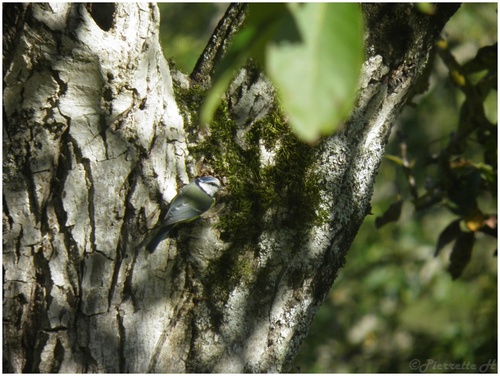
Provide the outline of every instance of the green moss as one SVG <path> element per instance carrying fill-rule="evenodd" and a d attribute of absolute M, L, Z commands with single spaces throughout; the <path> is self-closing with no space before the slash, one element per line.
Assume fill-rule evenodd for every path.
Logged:
<path fill-rule="evenodd" d="M 291 253 L 300 251 L 303 240 L 309 228 L 324 221 L 325 216 L 318 213 L 318 205 L 321 198 L 314 166 L 316 162 L 314 148 L 299 141 L 290 130 L 277 103 L 267 116 L 247 129 L 243 140 L 237 141 L 238 125 L 230 113 L 227 104 L 223 102 L 219 107 L 211 124 L 209 134 L 200 138 L 197 113 L 206 92 L 198 88 L 188 90 L 176 88 L 177 98 L 185 117 L 190 149 L 190 153 L 196 161 L 202 160 L 215 174 L 223 179 L 225 186 L 225 194 L 217 201 L 225 207 L 219 214 L 220 219 L 218 225 L 223 240 L 230 244 L 230 248 L 224 251 L 218 259 L 212 261 L 206 273 L 204 284 L 210 300 L 223 303 L 237 283 L 256 283 L 256 288 L 268 288 L 267 276 L 261 273 L 260 277 L 255 277 L 256 257 L 254 246 L 261 232 L 265 220 L 286 230 L 288 229 L 297 236 L 296 246 Z M 274 157 L 269 165 L 262 166 L 260 145 L 274 153 Z"/>

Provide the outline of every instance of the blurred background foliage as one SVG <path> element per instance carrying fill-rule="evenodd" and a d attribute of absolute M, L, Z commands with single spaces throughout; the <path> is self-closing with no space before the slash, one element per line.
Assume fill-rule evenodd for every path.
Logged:
<path fill-rule="evenodd" d="M 451 135 L 456 134 L 464 111 L 462 106 L 467 97 L 461 87 L 449 77 L 450 67 L 440 56 L 434 56 L 429 91 L 416 97 L 404 109 L 393 131 L 387 150 L 388 158 L 382 163 L 375 187 L 372 202 L 372 215 L 366 218 L 347 256 L 347 261 L 323 306 L 319 311 L 295 361 L 295 368 L 301 372 L 343 373 L 362 372 L 419 372 L 409 366 L 415 358 L 423 365 L 429 359 L 438 364 L 473 364 L 477 373 L 480 365 L 495 362 L 486 371 L 497 372 L 497 239 L 477 231 L 470 261 L 464 265 L 460 276 L 453 280 L 448 271 L 453 244 L 446 245 L 435 258 L 434 254 L 440 234 L 451 222 L 461 218 L 455 207 L 450 209 L 449 200 L 440 200 L 424 210 L 417 210 L 413 193 L 424 194 L 444 173 L 428 162 L 429 157 L 449 148 Z M 165 56 L 172 59 L 180 71 L 189 74 L 228 4 L 159 3 L 161 14 L 161 36 Z M 497 43 L 497 4 L 465 3 L 447 24 L 442 34 L 445 48 L 461 66 L 474 59 L 480 48 Z M 495 162 L 489 161 L 489 166 L 493 167 L 494 187 L 483 187 L 473 199 L 482 214 L 497 213 L 496 175 L 497 171 L 497 98 L 496 75 L 497 57 L 494 53 L 495 87 L 487 93 L 482 103 L 485 115 L 496 129 L 491 136 Z M 478 141 L 478 135 L 472 133 L 463 147 L 462 160 L 474 166 L 485 164 L 485 144 Z M 377 227 L 375 223 L 395 202 L 399 202 L 397 217 Z M 397 159 L 408 161 L 415 183 L 412 189 L 407 172 Z M 476 83 L 485 76 L 480 71 L 466 77 Z M 427 372 L 443 372 L 430 366 Z"/>
<path fill-rule="evenodd" d="M 160 39 L 165 57 L 174 61 L 177 69 L 184 73 L 189 75 L 193 69 L 198 58 L 207 44 L 212 33 L 215 27 L 227 8 L 228 3 L 158 3 L 161 16 L 160 23 Z"/>

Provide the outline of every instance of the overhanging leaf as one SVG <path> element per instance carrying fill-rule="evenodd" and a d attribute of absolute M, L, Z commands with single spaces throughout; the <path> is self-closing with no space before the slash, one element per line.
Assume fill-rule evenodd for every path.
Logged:
<path fill-rule="evenodd" d="M 416 6 L 419 11 L 424 14 L 429 15 L 434 15 L 436 12 L 436 5 L 433 4 L 428 2 L 423 2 L 421 3 L 417 3 Z"/>
<path fill-rule="evenodd" d="M 354 103 L 357 88 L 358 78 L 363 60 L 363 32 L 361 11 L 358 4 L 346 3 L 317 3 L 297 4 L 287 4 L 301 34 L 299 39 L 290 40 L 279 38 L 269 42 L 266 57 L 266 68 L 268 74 L 277 87 L 285 111 L 289 117 L 292 128 L 301 139 L 307 142 L 313 142 L 322 135 L 331 134 L 347 116 Z"/>

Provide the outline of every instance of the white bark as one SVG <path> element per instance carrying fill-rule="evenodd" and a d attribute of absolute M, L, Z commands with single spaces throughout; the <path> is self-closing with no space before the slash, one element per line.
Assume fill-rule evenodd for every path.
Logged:
<path fill-rule="evenodd" d="M 28 301 L 32 295 L 41 291 L 48 317 L 41 327 L 47 334 L 47 342 L 42 351 L 45 355 L 39 364 L 40 369 L 51 369 L 44 362 L 52 362 L 55 340 L 63 343 L 64 355 L 59 372 L 94 372 L 145 372 L 143 359 L 150 359 L 163 330 L 159 325 L 173 315 L 174 307 L 165 297 L 169 290 L 166 275 L 167 254 L 159 252 L 149 257 L 133 248 L 145 234 L 130 232 L 140 215 L 153 227 L 159 208 L 152 197 L 157 190 L 167 202 L 175 195 L 177 178 L 184 182 L 189 181 L 184 161 L 187 151 L 182 119 L 174 99 L 170 73 L 159 46 L 157 23 L 159 15 L 156 7 L 143 4 L 117 4 L 113 29 L 102 31 L 82 5 L 58 3 L 54 5 L 32 4 L 32 22 L 39 22 L 54 31 L 40 36 L 40 29 L 26 28 L 5 79 L 4 104 L 7 115 L 12 124 L 4 134 L 4 140 L 19 154 L 26 173 L 21 176 L 14 156 L 4 161 L 4 198 L 10 223 L 4 251 L 7 287 L 6 300 L 24 295 Z M 134 308 L 132 300 L 123 301 L 126 281 L 145 306 Z M 34 114 L 28 117 L 28 128 L 15 127 L 14 122 L 28 111 Z M 35 254 L 42 265 L 46 286 L 40 286 Z M 85 355 L 78 353 L 78 347 L 87 349 Z M 136 342 L 132 344 L 124 339 L 125 334 Z M 67 23 L 74 23 L 71 32 Z"/>
<path fill-rule="evenodd" d="M 345 255 L 368 209 L 373 183 L 392 124 L 424 66 L 435 30 L 430 30 L 426 42 L 414 37 L 405 56 L 412 58 L 416 71 L 393 82 L 387 60 L 374 51 L 365 64 L 357 107 L 341 132 L 315 146 L 313 162 L 302 171 L 282 171 L 296 177 L 298 185 L 312 179 L 322 199 L 310 205 L 318 220 L 302 224 L 296 207 L 272 206 L 261 215 L 257 237 L 244 243 L 227 240 L 213 225 L 235 207 L 223 207 L 160 244 L 152 255 L 143 249 L 166 203 L 174 197 L 179 185 L 199 174 L 205 163 L 190 155 L 187 131 L 174 96 L 170 72 L 158 43 L 158 11 L 154 5 L 118 3 L 110 19 L 96 22 L 83 4 L 27 4 L 24 25 L 12 50 L 4 79 L 4 107 L 7 121 L 4 127 L 4 356 L 11 372 L 277 372 L 286 370 L 319 305 L 344 262 Z M 273 89 L 263 77 L 251 81 L 243 70 L 229 90 L 229 103 L 237 124 L 235 139 L 218 140 L 221 144 L 235 142 L 243 152 L 255 150 L 246 137 L 271 110 Z M 259 139 L 261 169 L 279 167 L 279 155 L 287 146 L 285 136 L 271 147 Z M 307 196 L 288 197 L 295 187 L 285 186 L 281 196 L 299 200 Z"/>

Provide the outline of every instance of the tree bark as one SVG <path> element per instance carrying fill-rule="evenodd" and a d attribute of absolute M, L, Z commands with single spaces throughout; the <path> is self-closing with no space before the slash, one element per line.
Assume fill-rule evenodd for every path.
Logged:
<path fill-rule="evenodd" d="M 3 163 L 4 372 L 277 372 L 287 370 L 311 321 L 344 262 L 345 254 L 368 211 L 373 185 L 391 127 L 425 66 L 435 39 L 457 6 L 440 4 L 434 17 L 423 15 L 410 5 L 364 5 L 367 30 L 367 57 L 362 74 L 357 105 L 342 130 L 313 147 L 301 145 L 286 129 L 276 107 L 273 87 L 255 67 L 249 66 L 237 75 L 228 92 L 225 125 L 200 135 L 194 126 L 194 114 L 199 104 L 175 95 L 170 70 L 163 57 L 158 38 L 159 13 L 155 5 L 129 4 L 52 4 L 4 5 L 4 154 Z M 227 188 L 211 215 L 181 228 L 151 255 L 144 248 L 156 224 L 180 185 L 207 171 L 223 179 Z M 189 92 L 187 79 L 178 93 Z"/>

